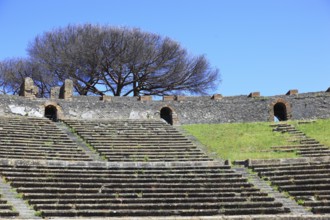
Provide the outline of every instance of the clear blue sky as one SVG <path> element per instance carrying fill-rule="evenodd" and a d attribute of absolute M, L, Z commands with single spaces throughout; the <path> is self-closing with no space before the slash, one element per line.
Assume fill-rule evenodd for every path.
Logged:
<path fill-rule="evenodd" d="M 195 55 L 205 54 L 212 66 L 219 68 L 222 75 L 222 83 L 214 93 L 220 93 L 226 96 L 248 94 L 253 91 L 260 91 L 262 95 L 269 95 L 284 94 L 290 89 L 297 89 L 301 92 L 318 91 L 323 91 L 330 87 L 330 0 L 87 0 L 0 0 L 0 60 L 7 58 L 27 56 L 26 49 L 28 44 L 37 35 L 54 28 L 71 24 L 95 23 L 119 26 L 138 27 L 145 31 L 152 32 L 169 37 L 177 41 L 190 52 Z"/>

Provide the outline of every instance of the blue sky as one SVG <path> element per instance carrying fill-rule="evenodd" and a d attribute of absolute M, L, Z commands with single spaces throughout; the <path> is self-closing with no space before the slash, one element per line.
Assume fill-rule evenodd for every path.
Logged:
<path fill-rule="evenodd" d="M 214 93 L 220 93 L 226 96 L 245 94 L 255 91 L 260 91 L 262 95 L 269 95 L 284 94 L 290 89 L 297 89 L 301 92 L 318 91 L 323 91 L 330 87 L 330 0 L 157 0 L 39 0 L 0 0 L 0 60 L 15 57 L 27 57 L 26 50 L 27 46 L 37 35 L 55 28 L 72 24 L 92 23 L 119 26 L 138 27 L 145 31 L 152 32 L 169 37 L 177 41 L 193 55 L 205 54 L 212 66 L 219 68 L 222 76 L 222 82 Z"/>

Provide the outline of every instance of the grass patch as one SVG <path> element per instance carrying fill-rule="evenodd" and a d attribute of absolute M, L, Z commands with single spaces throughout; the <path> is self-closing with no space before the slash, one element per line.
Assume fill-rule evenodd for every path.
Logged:
<path fill-rule="evenodd" d="M 292 124 L 299 130 L 305 133 L 308 137 L 313 138 L 320 142 L 322 144 L 327 145 L 325 146 L 330 146 L 330 119 L 320 119 L 313 123 L 307 124 L 298 124 L 298 122 L 296 121 L 291 121 L 290 124 Z"/>
<path fill-rule="evenodd" d="M 298 156 L 293 152 L 287 153 L 274 152 L 270 150 L 272 146 L 290 145 L 287 141 L 287 134 L 283 134 L 275 132 L 272 132 L 272 128 L 268 126 L 272 123 L 264 122 L 259 122 L 257 123 L 241 123 L 219 124 L 204 124 L 186 125 L 182 126 L 186 131 L 194 136 L 204 145 L 208 148 L 210 152 L 215 152 L 220 158 L 234 160 L 244 160 L 249 158 L 254 159 L 290 158 L 294 158 Z"/>

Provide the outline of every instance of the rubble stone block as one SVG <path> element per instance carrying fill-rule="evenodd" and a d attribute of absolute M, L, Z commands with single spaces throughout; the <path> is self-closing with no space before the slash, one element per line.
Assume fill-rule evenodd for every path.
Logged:
<path fill-rule="evenodd" d="M 112 98 L 111 96 L 103 95 L 102 95 L 100 99 L 101 101 L 106 102 L 111 102 Z"/>
<path fill-rule="evenodd" d="M 174 98 L 174 100 L 179 101 L 183 101 L 187 98 L 184 96 L 182 96 L 176 95 Z"/>
<path fill-rule="evenodd" d="M 285 94 L 288 95 L 297 95 L 298 94 L 298 90 L 296 89 L 292 89 L 294 90 L 290 90 Z"/>
<path fill-rule="evenodd" d="M 141 101 L 152 101 L 152 96 L 145 95 L 147 96 L 139 96 L 138 100 Z"/>
<path fill-rule="evenodd" d="M 38 87 L 34 85 L 34 81 L 30 77 L 26 77 L 20 88 L 19 95 L 22 96 L 29 98 L 35 98 L 39 91 L 38 92 Z"/>
<path fill-rule="evenodd" d="M 252 92 L 247 96 L 252 98 L 256 97 L 260 97 L 260 92 Z"/>
<path fill-rule="evenodd" d="M 163 96 L 163 101 L 173 101 L 175 98 L 175 96 Z"/>
<path fill-rule="evenodd" d="M 210 98 L 214 100 L 219 100 L 223 98 L 224 97 L 220 94 L 215 94 Z"/>
<path fill-rule="evenodd" d="M 51 97 L 49 98 L 54 99 L 58 99 L 60 96 L 60 91 L 61 87 L 57 86 L 58 87 L 52 87 L 51 90 Z"/>
<path fill-rule="evenodd" d="M 60 90 L 60 98 L 63 99 L 68 100 L 72 99 L 73 95 L 73 81 L 69 79 L 66 79 Z"/>

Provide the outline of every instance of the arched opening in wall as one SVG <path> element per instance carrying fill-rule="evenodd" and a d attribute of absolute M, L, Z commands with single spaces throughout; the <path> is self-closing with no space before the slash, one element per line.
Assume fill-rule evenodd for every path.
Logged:
<path fill-rule="evenodd" d="M 275 118 L 273 119 L 280 121 L 284 121 L 288 120 L 288 118 L 286 106 L 284 103 L 276 103 L 274 106 L 274 116 Z"/>
<path fill-rule="evenodd" d="M 165 120 L 168 124 L 173 125 L 172 111 L 171 109 L 167 107 L 163 107 L 160 112 L 160 117 Z"/>
<path fill-rule="evenodd" d="M 49 105 L 45 107 L 45 114 L 44 116 L 55 122 L 58 120 L 57 112 L 57 108 L 56 107 L 52 105 Z"/>

